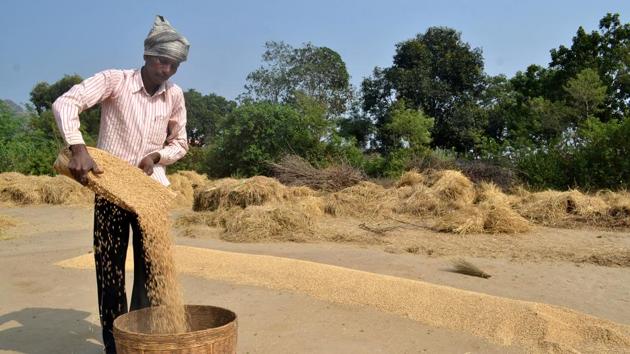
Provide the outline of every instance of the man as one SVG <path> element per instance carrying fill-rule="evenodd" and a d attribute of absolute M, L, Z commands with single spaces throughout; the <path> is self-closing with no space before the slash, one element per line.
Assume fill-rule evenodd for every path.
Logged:
<path fill-rule="evenodd" d="M 185 155 L 188 149 L 186 131 L 186 113 L 182 89 L 167 80 L 176 73 L 180 63 L 187 59 L 189 44 L 162 16 L 157 16 L 153 26 L 144 43 L 144 66 L 138 70 L 109 70 L 101 72 L 83 81 L 58 98 L 53 105 L 53 110 L 59 129 L 72 152 L 68 167 L 77 181 L 86 185 L 88 172 L 103 173 L 87 152 L 80 130 L 79 113 L 97 104 L 101 103 L 101 119 L 97 147 L 102 149 L 140 168 L 148 175 L 165 185 L 169 184 L 164 167 L 173 163 Z M 124 270 L 130 225 L 133 231 L 134 279 L 130 310 L 134 310 L 149 306 L 146 283 L 150 273 L 150 265 L 146 262 L 142 235 L 138 223 L 137 215 L 122 209 L 97 195 L 95 203 L 94 226 L 94 251 L 96 267 L 99 311 L 106 353 L 116 353 L 112 331 L 113 321 L 117 316 L 127 312 L 127 300 L 125 291 Z"/>

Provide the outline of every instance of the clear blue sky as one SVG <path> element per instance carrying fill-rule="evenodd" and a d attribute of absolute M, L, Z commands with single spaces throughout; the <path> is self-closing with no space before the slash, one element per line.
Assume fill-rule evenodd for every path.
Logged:
<path fill-rule="evenodd" d="M 205 94 L 212 92 L 232 99 L 242 92 L 247 74 L 260 66 L 264 42 L 269 40 L 284 41 L 296 47 L 309 41 L 318 46 L 326 46 L 338 52 L 346 63 L 355 86 L 377 66 L 385 67 L 391 65 L 395 44 L 424 32 L 429 26 L 449 26 L 462 32 L 463 39 L 474 47 L 482 48 L 487 73 L 512 75 L 530 64 L 548 65 L 549 50 L 563 44 L 568 45 L 580 24 L 590 31 L 596 29 L 599 21 L 607 12 L 620 13 L 623 22 L 629 22 L 630 2 L 618 0 L 545 0 L 515 1 L 501 0 L 421 1 L 323 0 L 306 2 L 290 1 L 154 1 L 138 0 L 117 1 L 60 0 L 52 1 L 6 0 L 1 3 L 0 24 L 0 97 L 25 104 L 33 87 L 39 81 L 55 82 L 65 74 L 77 74 L 87 77 L 101 70 L 112 68 L 136 68 L 142 65 L 143 41 L 157 13 L 163 15 L 192 42 L 189 61 L 183 64 L 173 80 L 185 90 L 193 88 Z"/>

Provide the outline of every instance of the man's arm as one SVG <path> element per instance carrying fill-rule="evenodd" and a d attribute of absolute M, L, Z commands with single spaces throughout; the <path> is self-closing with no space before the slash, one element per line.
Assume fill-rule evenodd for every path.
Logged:
<path fill-rule="evenodd" d="M 96 173 L 102 173 L 88 153 L 83 138 L 79 129 L 80 125 L 79 114 L 85 110 L 103 101 L 111 96 L 118 85 L 122 80 L 122 73 L 117 71 L 104 71 L 93 76 L 74 86 L 67 92 L 58 98 L 53 104 L 53 111 L 57 125 L 62 136 L 72 152 L 72 158 L 70 159 L 68 167 L 76 180 L 85 185 L 87 182 L 86 176 L 89 171 Z"/>

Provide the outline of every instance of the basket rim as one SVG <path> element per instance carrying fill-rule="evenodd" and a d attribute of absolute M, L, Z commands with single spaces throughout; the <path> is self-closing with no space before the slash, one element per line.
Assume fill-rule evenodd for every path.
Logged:
<path fill-rule="evenodd" d="M 186 304 L 184 308 L 210 308 L 222 310 L 228 312 L 234 318 L 225 325 L 181 333 L 176 334 L 179 336 L 185 337 L 214 332 L 220 332 L 237 325 L 238 317 L 234 311 L 218 306 L 208 305 Z M 119 324 L 119 319 L 124 317 L 133 312 L 142 311 L 148 311 L 152 308 L 158 307 L 160 306 L 152 306 L 128 312 L 116 318 L 113 323 L 113 330 L 125 336 L 128 335 L 143 336 L 150 337 L 154 339 L 169 339 L 173 337 L 174 333 L 159 333 L 155 334 L 139 332 L 136 332 L 120 328 L 120 326 L 117 326 L 117 321 Z"/>

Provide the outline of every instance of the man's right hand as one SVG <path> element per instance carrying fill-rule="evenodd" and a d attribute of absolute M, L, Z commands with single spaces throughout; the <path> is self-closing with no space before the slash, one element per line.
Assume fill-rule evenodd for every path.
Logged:
<path fill-rule="evenodd" d="M 81 144 L 76 145 L 71 145 L 70 149 L 72 153 L 72 156 L 68 164 L 68 168 L 76 180 L 83 185 L 87 185 L 87 175 L 89 171 L 91 171 L 96 174 L 104 173 L 96 164 L 89 154 L 85 145 Z"/>

